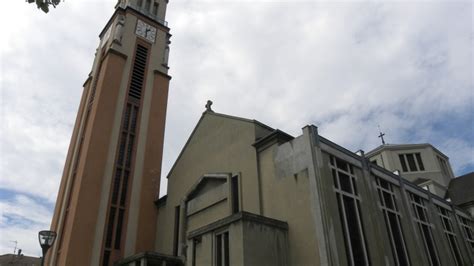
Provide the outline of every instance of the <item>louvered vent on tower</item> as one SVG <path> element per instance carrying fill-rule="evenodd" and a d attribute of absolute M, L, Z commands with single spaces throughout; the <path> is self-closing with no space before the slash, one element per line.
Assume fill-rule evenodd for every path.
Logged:
<path fill-rule="evenodd" d="M 129 92 L 129 96 L 137 99 L 141 99 L 141 94 L 144 81 L 145 71 L 147 59 L 148 49 L 143 46 L 138 44 L 137 46 L 134 63 L 133 67 L 132 74 L 131 82 Z"/>

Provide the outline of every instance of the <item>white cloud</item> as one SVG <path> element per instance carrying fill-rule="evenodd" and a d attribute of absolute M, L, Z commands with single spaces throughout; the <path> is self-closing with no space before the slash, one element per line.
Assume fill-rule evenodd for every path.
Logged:
<path fill-rule="evenodd" d="M 9 200 L 2 200 L 0 203 L 0 210 L 1 214 L 0 219 L 0 254 L 13 253 L 13 249 L 16 244 L 11 241 L 17 241 L 18 247 L 22 249 L 23 254 L 34 256 L 41 256 L 41 251 L 37 236 L 39 231 L 49 229 L 52 214 L 51 210 L 35 200 L 31 197 L 20 194 Z"/>

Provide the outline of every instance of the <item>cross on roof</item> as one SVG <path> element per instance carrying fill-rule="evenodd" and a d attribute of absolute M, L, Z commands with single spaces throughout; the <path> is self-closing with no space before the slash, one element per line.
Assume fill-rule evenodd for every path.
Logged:
<path fill-rule="evenodd" d="M 385 145 L 386 144 L 384 139 L 385 133 L 382 133 L 380 127 L 381 126 L 378 126 L 379 130 L 379 134 L 380 133 L 378 137 L 381 138 L 382 144 Z"/>

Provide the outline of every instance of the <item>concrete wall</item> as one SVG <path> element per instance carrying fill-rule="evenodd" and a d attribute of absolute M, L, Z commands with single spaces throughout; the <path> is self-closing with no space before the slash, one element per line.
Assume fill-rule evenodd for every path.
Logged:
<path fill-rule="evenodd" d="M 278 228 L 277 228 L 251 221 L 243 221 L 239 222 L 243 228 L 243 254 L 244 264 L 235 263 L 230 265 L 261 266 L 276 266 L 297 265 L 299 264 L 288 264 L 288 239 L 287 232 Z"/>
<path fill-rule="evenodd" d="M 314 226 L 314 220 L 311 214 L 310 189 L 308 171 L 308 164 L 313 162 L 307 159 L 310 158 L 305 149 L 307 145 L 304 138 L 300 137 L 296 139 L 281 145 L 276 144 L 264 150 L 259 152 L 259 164 L 261 175 L 262 197 L 262 215 L 287 222 L 290 228 L 288 233 L 289 249 L 289 257 L 290 265 L 302 265 L 310 261 L 319 261 L 319 255 Z"/>
<path fill-rule="evenodd" d="M 260 213 L 259 200 L 259 190 L 256 153 L 251 145 L 256 139 L 256 132 L 269 131 L 261 128 L 255 129 L 259 126 L 250 121 L 226 117 L 218 114 L 207 112 L 202 117 L 168 176 L 168 189 L 167 208 L 161 213 L 165 215 L 163 223 L 158 225 L 163 228 L 158 229 L 157 238 L 163 238 L 162 244 L 158 243 L 157 251 L 168 254 L 173 254 L 174 210 L 176 206 L 181 205 L 183 197 L 187 194 L 201 177 L 209 173 L 232 173 L 240 175 L 240 206 L 242 210 L 254 213 Z M 209 220 L 221 218 L 220 214 Z"/>

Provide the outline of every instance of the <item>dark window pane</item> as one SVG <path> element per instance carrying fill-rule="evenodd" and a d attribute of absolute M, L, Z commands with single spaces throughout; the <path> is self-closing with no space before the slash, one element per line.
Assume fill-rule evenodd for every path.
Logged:
<path fill-rule="evenodd" d="M 230 265 L 229 256 L 229 233 L 227 232 L 223 234 L 224 255 L 224 266 L 228 266 Z"/>
<path fill-rule="evenodd" d="M 124 130 L 128 130 L 129 122 L 130 120 L 131 106 L 130 104 L 127 104 L 124 120 L 123 127 Z"/>
<path fill-rule="evenodd" d="M 391 195 L 390 194 L 386 192 L 382 192 L 383 198 L 384 196 L 385 206 L 388 208 L 392 210 L 394 210 L 394 207 Z"/>
<path fill-rule="evenodd" d="M 417 213 L 418 217 L 421 221 L 427 222 L 427 218 L 425 216 L 424 209 L 422 207 L 418 206 L 416 206 Z"/>
<path fill-rule="evenodd" d="M 351 186 L 350 177 L 347 175 L 341 172 L 338 172 L 339 176 L 339 178 L 341 189 L 342 190 L 352 194 L 352 190 Z"/>
<path fill-rule="evenodd" d="M 345 223 L 343 211 L 343 207 L 340 194 L 337 194 L 336 197 L 337 197 L 338 207 L 339 214 L 342 226 L 343 235 L 344 239 L 345 248 L 346 252 L 346 256 L 348 263 L 349 265 L 351 260 L 350 251 L 349 242 L 347 238 L 348 233 L 345 226 Z"/>
<path fill-rule="evenodd" d="M 452 232 L 452 230 L 451 225 L 448 219 L 444 217 L 442 218 L 443 224 L 443 225 L 446 231 Z"/>
<path fill-rule="evenodd" d="M 332 169 L 332 173 L 334 185 L 336 188 L 339 188 L 338 185 L 336 171 L 335 169 Z"/>
<path fill-rule="evenodd" d="M 436 249 L 434 245 L 431 233 L 431 229 L 426 225 L 421 225 L 423 232 L 424 237 L 427 244 L 429 255 L 433 264 L 433 266 L 438 266 L 439 264 L 436 253 Z"/>
<path fill-rule="evenodd" d="M 218 235 L 217 237 L 216 235 L 216 255 L 215 260 L 216 258 L 216 265 L 219 266 L 223 266 L 222 263 L 222 235 Z"/>
<path fill-rule="evenodd" d="M 395 253 L 398 259 L 400 265 L 408 265 L 408 260 L 406 256 L 405 249 L 405 244 L 402 233 L 399 226 L 400 226 L 399 219 L 394 213 L 389 212 L 388 214 L 391 230 L 392 228 L 392 237 L 396 248 L 394 253 Z"/>
<path fill-rule="evenodd" d="M 106 247 L 110 249 L 111 245 L 113 234 L 113 228 L 115 217 L 116 208 L 112 207 L 110 209 L 109 219 L 107 227 L 106 236 Z"/>
<path fill-rule="evenodd" d="M 408 172 L 408 170 L 405 160 L 404 155 L 400 154 L 399 153 L 399 158 L 402 168 L 403 172 Z"/>
<path fill-rule="evenodd" d="M 120 206 L 124 206 L 126 201 L 128 187 L 129 171 L 124 171 L 123 181 L 121 194 L 120 201 Z"/>
<path fill-rule="evenodd" d="M 101 265 L 105 266 L 109 266 L 110 255 L 110 251 L 104 251 L 103 262 L 103 264 Z"/>
<path fill-rule="evenodd" d="M 117 204 L 118 195 L 120 186 L 121 176 L 121 171 L 118 167 L 116 170 L 116 174 L 114 180 L 112 195 L 112 204 Z"/>
<path fill-rule="evenodd" d="M 460 254 L 459 251 L 456 240 L 455 236 L 454 236 L 450 234 L 447 235 L 451 246 L 451 250 L 456 261 L 456 265 L 461 265 L 462 263 L 462 259 Z"/>
<path fill-rule="evenodd" d="M 120 208 L 119 212 L 117 224 L 115 240 L 114 248 L 119 250 L 121 245 L 121 240 L 122 230 L 124 215 L 124 210 Z"/>
<path fill-rule="evenodd" d="M 349 164 L 340 159 L 336 158 L 336 164 L 337 168 L 344 170 L 344 171 L 349 172 L 348 165 Z"/>
<path fill-rule="evenodd" d="M 153 15 L 155 15 L 155 17 L 158 13 L 158 3 L 155 2 L 153 5 Z"/>
<path fill-rule="evenodd" d="M 379 179 L 380 185 L 381 187 L 388 190 L 392 190 L 390 188 L 389 182 L 385 180 L 379 178 L 378 181 Z"/>
<path fill-rule="evenodd" d="M 127 135 L 124 131 L 121 136 L 120 143 L 119 151 L 118 162 L 119 165 L 123 165 L 124 157 L 125 157 L 125 153 L 126 143 Z"/>
<path fill-rule="evenodd" d="M 406 154 L 406 159 L 407 157 L 408 164 L 410 168 L 410 171 L 416 171 L 418 170 L 416 166 L 415 161 L 413 154 Z"/>
<path fill-rule="evenodd" d="M 137 119 L 138 111 L 138 107 L 134 106 L 133 109 L 132 113 L 131 120 L 130 132 L 134 133 L 136 128 Z"/>
<path fill-rule="evenodd" d="M 126 166 L 129 167 L 131 166 L 132 156 L 134 140 L 134 136 L 130 135 L 129 137 L 129 141 L 128 146 L 126 160 Z"/>
<path fill-rule="evenodd" d="M 174 236 L 173 251 L 173 255 L 176 256 L 178 255 L 179 236 L 180 217 L 180 207 L 179 205 L 175 207 L 175 215 L 174 232 Z"/>
<path fill-rule="evenodd" d="M 423 162 L 422 162 L 420 153 L 416 153 L 415 155 L 417 160 L 418 165 L 420 169 L 418 170 L 423 171 L 425 170 L 424 167 Z"/>
<path fill-rule="evenodd" d="M 239 191 L 238 182 L 238 178 L 237 176 L 233 176 L 231 179 L 232 201 L 232 212 L 235 213 L 239 212 Z"/>
<path fill-rule="evenodd" d="M 346 214 L 347 222 L 349 233 L 350 244 L 353 252 L 354 265 L 366 265 L 365 255 L 364 250 L 364 241 L 359 228 L 359 220 L 357 216 L 357 210 L 355 204 L 356 204 L 354 199 L 343 195 L 343 201 Z"/>

